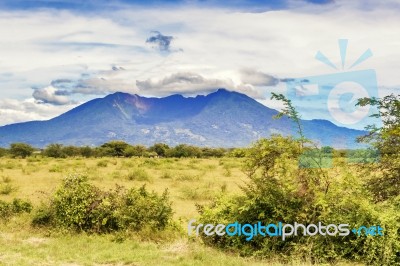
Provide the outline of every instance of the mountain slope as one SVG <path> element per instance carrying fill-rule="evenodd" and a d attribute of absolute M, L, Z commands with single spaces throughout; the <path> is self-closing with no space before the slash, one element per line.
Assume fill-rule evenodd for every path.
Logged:
<path fill-rule="evenodd" d="M 36 121 L 7 125 L 0 128 L 0 146 L 6 146 L 14 142 L 26 142 L 36 146 L 42 147 L 50 143 L 58 143 L 78 145 L 97 145 L 113 139 L 120 139 L 132 143 L 150 145 L 157 142 L 164 142 L 171 145 L 182 143 L 204 146 L 236 147 L 245 146 L 262 137 L 267 137 L 274 133 L 280 133 L 286 135 L 294 133 L 293 124 L 286 118 L 276 120 L 272 118 L 278 112 L 259 103 L 246 95 L 235 92 L 220 89 L 215 92 L 205 96 L 199 96 L 186 98 L 180 95 L 174 95 L 163 98 L 149 98 L 123 93 L 116 93 L 87 102 L 59 116 L 47 121 Z M 365 132 L 336 126 L 331 122 L 324 120 L 303 121 L 304 131 L 307 137 L 311 138 L 323 144 L 338 147 L 356 147 L 354 139 Z"/>

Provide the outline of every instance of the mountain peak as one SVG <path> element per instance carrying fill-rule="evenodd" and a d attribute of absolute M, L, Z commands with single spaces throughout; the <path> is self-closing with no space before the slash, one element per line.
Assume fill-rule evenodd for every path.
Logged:
<path fill-rule="evenodd" d="M 177 94 L 161 98 L 147 97 L 121 92 L 116 92 L 105 97 L 92 100 L 81 105 L 59 116 L 47 121 L 19 123 L 0 127 L 0 146 L 6 146 L 14 142 L 25 142 L 40 147 L 53 143 L 80 145 L 98 145 L 114 139 L 120 139 L 135 144 L 151 145 L 158 142 L 162 142 L 169 145 L 190 144 L 201 146 L 228 147 L 239 147 L 246 146 L 260 138 L 276 134 L 288 135 L 293 133 L 288 119 L 275 120 L 271 118 L 278 112 L 263 105 L 245 94 L 221 88 L 207 95 L 200 95 L 196 97 L 187 97 Z M 326 121 L 314 120 L 316 121 L 303 121 L 305 135 L 326 145 L 332 145 L 331 140 L 339 137 L 353 140 L 364 132 L 338 127 Z"/>
<path fill-rule="evenodd" d="M 209 94 L 210 95 L 225 95 L 234 93 L 234 91 L 230 91 L 224 88 L 219 88 L 218 90 L 214 92 Z"/>

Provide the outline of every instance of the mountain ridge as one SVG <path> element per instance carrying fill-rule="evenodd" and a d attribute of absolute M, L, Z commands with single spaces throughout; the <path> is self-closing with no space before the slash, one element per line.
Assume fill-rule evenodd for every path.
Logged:
<path fill-rule="evenodd" d="M 220 89 L 207 95 L 198 95 L 194 97 L 186 97 L 176 94 L 161 98 L 151 97 L 143 97 L 139 95 L 120 92 L 113 93 L 101 98 L 97 98 L 82 104 L 54 118 L 44 121 L 32 121 L 7 125 L 0 127 L 0 146 L 6 146 L 14 142 L 25 142 L 40 147 L 53 143 L 77 145 L 97 145 L 114 139 L 118 139 L 137 144 L 150 145 L 159 142 L 175 145 L 184 143 L 201 146 L 224 147 L 241 147 L 246 146 L 262 137 L 267 137 L 275 133 L 289 135 L 293 133 L 293 124 L 286 116 L 278 120 L 271 118 L 279 112 L 265 106 L 245 94 L 229 91 L 225 89 Z M 342 146 L 352 148 L 360 146 L 353 141 L 360 135 L 364 135 L 363 131 L 340 127 L 327 120 L 317 119 L 313 120 L 302 120 L 305 136 L 322 144 L 337 147 Z"/>

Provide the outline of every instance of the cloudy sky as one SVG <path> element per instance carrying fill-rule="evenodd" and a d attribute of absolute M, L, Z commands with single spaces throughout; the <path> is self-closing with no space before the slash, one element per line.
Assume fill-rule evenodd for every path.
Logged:
<path fill-rule="evenodd" d="M 270 107 L 279 108 L 279 104 L 268 99 L 272 91 L 290 94 L 287 88 L 296 88 L 295 96 L 308 101 L 297 102 L 303 118 L 326 118 L 338 124 L 346 124 L 339 116 L 351 111 L 355 117 L 363 115 L 361 110 L 340 111 L 342 101 L 354 103 L 355 98 L 350 95 L 359 89 L 352 79 L 374 95 L 376 87 L 380 96 L 398 91 L 400 66 L 400 1 L 346 0 L 228 1 L 201 0 L 137 1 L 113 1 L 87 0 L 84 5 L 78 0 L 7 0 L 0 2 L 0 125 L 24 121 L 50 119 L 86 101 L 118 91 L 158 97 L 178 93 L 190 96 L 209 93 L 221 87 L 244 93 Z M 342 98 L 330 93 L 332 86 L 315 88 L 315 84 L 302 84 L 327 81 L 332 83 L 346 81 L 351 88 L 338 86 L 351 96 Z M 330 118 L 326 111 L 328 104 L 332 110 L 338 110 L 338 114 Z M 370 70 L 344 78 L 343 73 Z M 358 128 L 364 126 L 364 122 L 347 124 L 351 127 Z M 328 96 L 337 97 L 337 101 L 329 104 L 326 100 Z M 363 54 L 365 60 L 351 67 Z M 339 39 L 343 43 L 340 51 Z M 314 93 L 311 99 L 310 91 Z"/>

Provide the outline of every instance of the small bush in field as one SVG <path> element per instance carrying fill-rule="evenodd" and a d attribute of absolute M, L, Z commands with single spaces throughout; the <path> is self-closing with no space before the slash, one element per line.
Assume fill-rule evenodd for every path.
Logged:
<path fill-rule="evenodd" d="M 1 184 L 0 187 L 0 194 L 3 195 L 8 195 L 15 191 L 16 189 L 17 191 L 17 188 L 8 183 L 4 184 Z"/>
<path fill-rule="evenodd" d="M 33 225 L 53 225 L 57 227 L 74 229 L 79 231 L 96 232 L 98 233 L 125 230 L 140 230 L 145 227 L 149 227 L 155 229 L 163 229 L 169 224 L 172 217 L 172 210 L 167 191 L 167 189 L 161 196 L 153 192 L 148 192 L 145 187 L 126 189 L 117 185 L 116 189 L 108 191 L 102 191 L 96 187 L 88 183 L 87 177 L 78 175 L 71 175 L 64 179 L 62 186 L 55 193 L 48 204 L 42 205 L 36 212 L 32 221 Z"/>
<path fill-rule="evenodd" d="M 111 173 L 111 177 L 115 179 L 117 179 L 121 178 L 122 175 L 120 171 L 114 171 Z"/>
<path fill-rule="evenodd" d="M 32 206 L 30 202 L 15 198 L 11 203 L 0 200 L 0 218 L 3 219 L 8 219 L 17 214 L 19 214 L 25 212 L 29 213 L 32 209 Z"/>
<path fill-rule="evenodd" d="M 62 172 L 63 169 L 62 168 L 60 165 L 54 165 L 49 168 L 49 172 L 55 173 L 56 172 Z"/>
<path fill-rule="evenodd" d="M 35 210 L 32 221 L 32 225 L 37 226 L 43 226 L 50 225 L 53 221 L 54 217 L 53 210 L 50 206 L 42 204 L 42 206 L 41 206 Z"/>
<path fill-rule="evenodd" d="M 102 160 L 98 162 L 97 165 L 99 167 L 107 167 L 108 161 L 106 160 Z"/>
<path fill-rule="evenodd" d="M 135 169 L 130 172 L 129 172 L 127 176 L 128 180 L 145 181 L 150 181 L 151 179 L 150 175 L 143 169 L 142 168 L 139 168 Z"/>

